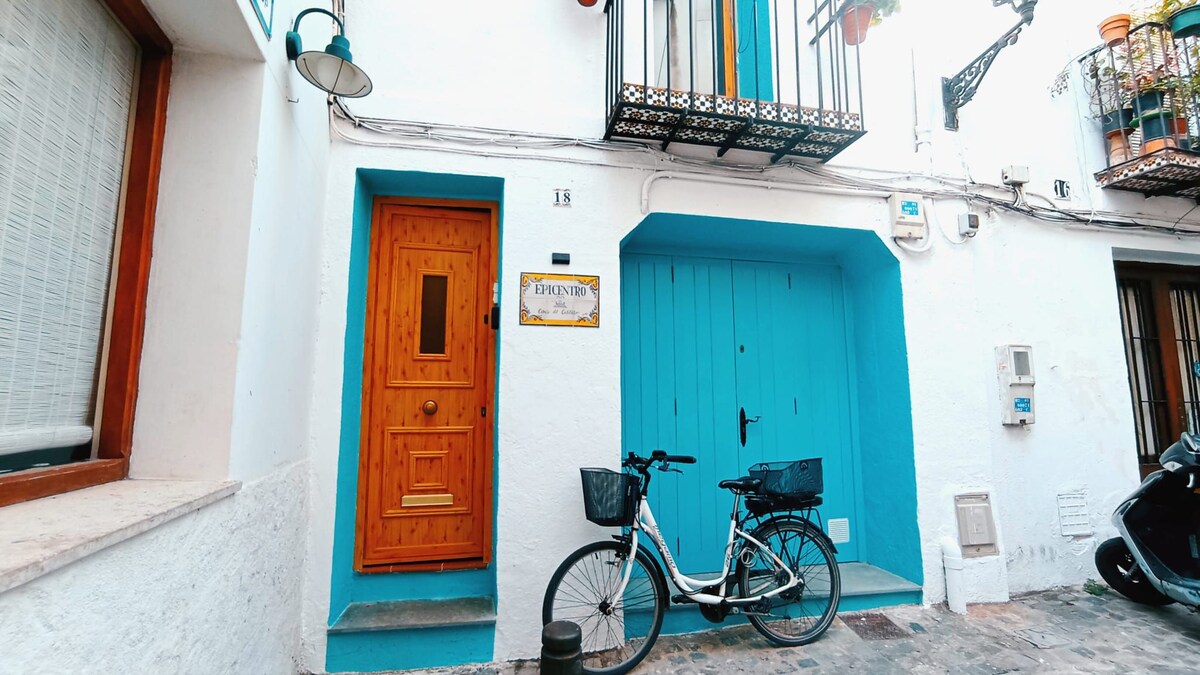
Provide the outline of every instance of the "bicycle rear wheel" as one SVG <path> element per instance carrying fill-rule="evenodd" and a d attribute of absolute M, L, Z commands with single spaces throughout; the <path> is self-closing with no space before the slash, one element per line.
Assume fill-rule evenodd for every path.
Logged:
<path fill-rule="evenodd" d="M 580 626 L 583 638 L 583 672 L 613 675 L 625 674 L 643 660 L 656 640 L 661 629 L 666 602 L 666 587 L 649 555 L 641 549 L 631 558 L 628 545 L 611 541 L 593 543 L 579 549 L 566 558 L 553 575 L 547 589 L 543 606 L 543 623 L 561 620 L 572 621 Z M 615 597 L 626 569 L 632 565 L 629 581 L 621 597 Z"/>
<path fill-rule="evenodd" d="M 750 534 L 779 558 L 800 580 L 799 585 L 761 603 L 747 608 L 748 619 L 761 634 L 773 643 L 783 646 L 797 646 L 807 644 L 821 637 L 834 620 L 840 600 L 840 576 L 834 552 L 823 535 L 811 522 L 790 518 L 777 518 L 766 522 Z M 786 584 L 788 576 L 770 556 L 751 543 L 740 555 L 738 564 L 739 596 L 745 598 L 763 594 Z"/>

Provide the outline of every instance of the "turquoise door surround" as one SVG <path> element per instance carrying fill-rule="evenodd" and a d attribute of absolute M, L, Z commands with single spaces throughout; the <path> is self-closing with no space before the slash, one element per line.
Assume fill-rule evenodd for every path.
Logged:
<path fill-rule="evenodd" d="M 922 577 L 902 292 L 898 262 L 872 231 L 670 214 L 650 214 L 622 243 L 622 428 L 624 451 L 659 449 L 698 456 L 701 461 L 681 474 L 655 474 L 654 507 L 671 545 L 684 572 L 709 572 L 720 563 L 732 497 L 715 486 L 720 479 L 740 476 L 754 462 L 822 456 L 826 491 L 822 517 L 850 519 L 850 542 L 838 545 L 840 561 L 866 561 L 920 585 Z M 760 422 L 748 425 L 746 447 L 740 445 L 738 411 L 742 407 Z"/>
<path fill-rule="evenodd" d="M 389 196 L 499 202 L 498 252 L 502 263 L 504 218 L 503 178 L 357 168 L 348 276 L 347 315 L 344 345 L 341 420 L 336 486 L 330 600 L 328 624 L 332 626 L 351 602 L 441 599 L 496 595 L 495 561 L 485 569 L 457 571 L 360 574 L 354 571 L 354 554 L 358 474 L 367 278 L 374 197 Z M 431 637 L 414 637 L 412 632 L 329 633 L 325 668 L 328 672 L 394 670 L 491 661 L 494 653 L 494 633 L 492 625 L 438 628 L 432 635 L 440 642 L 435 654 L 426 647 Z M 499 469 L 496 460 L 492 490 L 499 484 Z M 497 346 L 497 370 L 503 354 Z M 495 406 L 503 405 L 497 396 Z"/>

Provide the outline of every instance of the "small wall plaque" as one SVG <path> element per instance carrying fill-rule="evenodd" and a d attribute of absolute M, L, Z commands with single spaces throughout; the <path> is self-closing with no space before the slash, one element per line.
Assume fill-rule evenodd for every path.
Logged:
<path fill-rule="evenodd" d="M 250 0 L 259 21 L 269 41 L 272 36 L 274 0 Z"/>
<path fill-rule="evenodd" d="M 543 325 L 599 327 L 599 277 L 572 275 L 533 273 L 522 273 L 521 278 L 520 309 L 520 324 L 525 325 Z"/>

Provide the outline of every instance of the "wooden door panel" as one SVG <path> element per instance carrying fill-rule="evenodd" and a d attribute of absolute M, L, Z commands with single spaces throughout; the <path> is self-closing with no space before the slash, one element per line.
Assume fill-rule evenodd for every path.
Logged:
<path fill-rule="evenodd" d="M 474 344 L 480 328 L 477 289 L 478 252 L 473 249 L 451 248 L 398 244 L 391 258 L 397 263 L 391 289 L 391 306 L 402 308 L 391 315 L 388 344 L 394 346 L 386 350 L 388 387 L 474 387 L 475 361 Z M 444 295 L 433 293 L 436 280 L 446 287 Z M 429 301 L 430 296 L 444 300 L 440 303 Z M 441 304 L 440 315 L 436 314 L 436 304 Z M 393 348 L 404 343 L 405 349 Z"/>
<path fill-rule="evenodd" d="M 363 434 L 360 461 L 357 566 L 362 572 L 436 561 L 489 561 L 491 548 L 491 409 L 495 335 L 486 323 L 496 271 L 492 252 L 495 209 L 445 208 L 381 199 L 377 201 L 372 230 L 364 369 Z"/>
<path fill-rule="evenodd" d="M 380 472 L 382 517 L 386 518 L 403 517 L 423 517 L 434 514 L 467 513 L 473 511 L 475 486 L 471 478 L 473 437 L 471 428 L 414 429 L 398 427 L 387 430 L 388 446 Z"/>

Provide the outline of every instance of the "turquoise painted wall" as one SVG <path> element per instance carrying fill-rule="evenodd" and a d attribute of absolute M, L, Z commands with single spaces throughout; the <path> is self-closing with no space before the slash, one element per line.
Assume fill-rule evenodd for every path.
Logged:
<path fill-rule="evenodd" d="M 332 626 L 350 602 L 414 599 L 434 599 L 468 596 L 495 596 L 495 564 L 483 570 L 358 575 L 353 569 L 359 452 L 364 333 L 366 322 L 366 293 L 373 198 L 379 195 L 449 199 L 495 201 L 500 203 L 500 228 L 503 233 L 503 178 L 359 168 L 357 172 L 350 259 L 343 378 L 341 429 L 338 466 L 329 621 Z"/>
<path fill-rule="evenodd" d="M 870 447 L 864 447 L 861 467 L 865 516 L 862 520 L 863 559 L 916 583 L 922 583 L 923 573 L 920 557 L 920 536 L 917 523 L 915 464 L 912 453 L 913 435 L 901 280 L 898 261 L 876 240 L 876 246 L 851 247 L 842 257 L 849 299 L 854 308 L 859 422 L 861 438 L 872 439 Z M 894 444 L 899 444 L 896 452 L 887 451 Z"/>
<path fill-rule="evenodd" d="M 622 243 L 623 278 L 639 266 L 638 274 L 649 274 L 643 254 L 707 256 L 840 267 L 842 274 L 842 296 L 846 304 L 846 341 L 850 356 L 847 388 L 852 391 L 850 417 L 854 471 L 858 502 L 852 534 L 859 546 L 858 559 L 878 566 L 918 584 L 922 583 L 920 540 L 916 515 L 916 488 L 902 289 L 898 262 L 872 231 L 661 213 L 649 215 Z M 637 415 L 637 428 L 623 422 L 624 429 L 639 429 L 622 443 L 644 443 L 645 434 L 661 433 L 678 443 L 669 426 L 674 422 L 673 394 L 657 409 L 623 409 L 625 415 Z M 637 344 L 650 339 L 636 327 L 653 316 L 654 307 L 642 308 L 640 318 L 623 314 L 622 351 L 633 355 L 653 344 Z M 634 388 L 648 386 L 635 368 L 627 368 L 623 357 L 622 402 L 666 396 L 659 390 L 638 391 Z M 692 487 L 717 496 L 712 475 L 697 474 L 703 483 Z M 622 284 L 623 312 L 637 291 Z M 698 378 L 681 373 L 691 367 L 674 368 L 676 378 Z M 653 270 L 656 287 L 663 270 Z"/>

